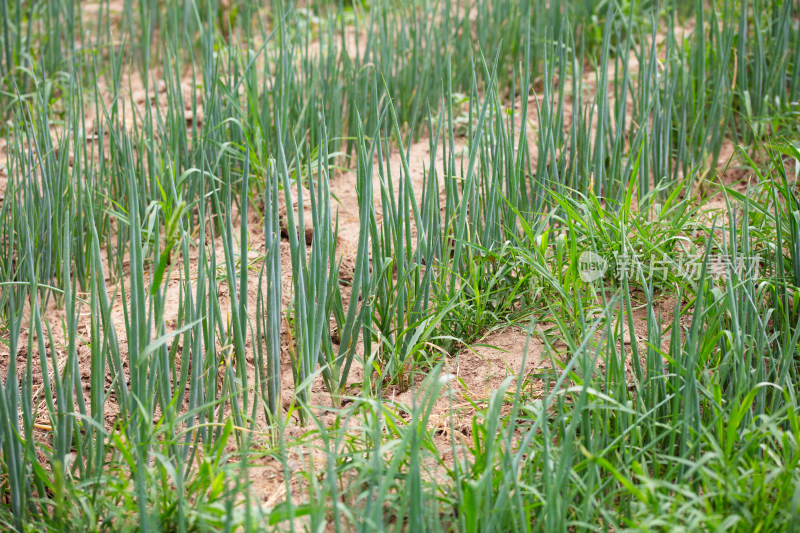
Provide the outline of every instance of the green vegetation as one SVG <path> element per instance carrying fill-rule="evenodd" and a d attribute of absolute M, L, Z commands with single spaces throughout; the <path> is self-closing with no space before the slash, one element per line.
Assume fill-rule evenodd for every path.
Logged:
<path fill-rule="evenodd" d="M 0 528 L 16 531 L 595 531 L 790 531 L 800 527 L 800 118 L 800 4 L 789 0 L 646 1 L 447 0 L 310 2 L 233 0 L 143 2 L 5 1 L 0 6 L 0 349 Z M 504 349 L 521 354 L 498 380 L 489 373 L 491 344 L 514 331 Z M 587 260 L 602 267 L 587 277 Z"/>

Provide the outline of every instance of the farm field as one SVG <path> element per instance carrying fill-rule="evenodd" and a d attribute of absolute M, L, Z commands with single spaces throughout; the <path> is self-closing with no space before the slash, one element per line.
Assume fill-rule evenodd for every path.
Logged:
<path fill-rule="evenodd" d="M 0 529 L 11 531 L 340 532 L 799 531 L 800 522 L 800 4 L 795 0 L 30 0 L 1 0 L 0 42 Z"/>

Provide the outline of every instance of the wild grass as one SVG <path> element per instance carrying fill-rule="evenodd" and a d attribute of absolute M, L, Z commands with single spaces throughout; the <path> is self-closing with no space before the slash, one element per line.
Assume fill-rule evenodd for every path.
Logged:
<path fill-rule="evenodd" d="M 113 2 L 101 0 L 92 11 L 74 2 L 5 2 L 0 27 L 0 106 L 5 144 L 0 213 L 0 521 L 7 530 L 341 531 L 792 530 L 800 518 L 800 458 L 798 409 L 800 285 L 797 101 L 800 97 L 800 9 L 795 2 L 591 2 L 499 1 L 337 2 Z M 485 334 L 513 325 L 526 335 L 521 365 L 483 396 L 470 389 L 457 362 L 478 351 Z M 355 202 L 343 203 L 331 190 L 346 178 L 355 190 Z M 345 217 L 359 220 L 352 247 L 341 244 Z M 584 258 L 590 251 L 606 268 L 588 280 Z M 749 182 L 730 178 L 735 165 L 744 166 Z"/>

